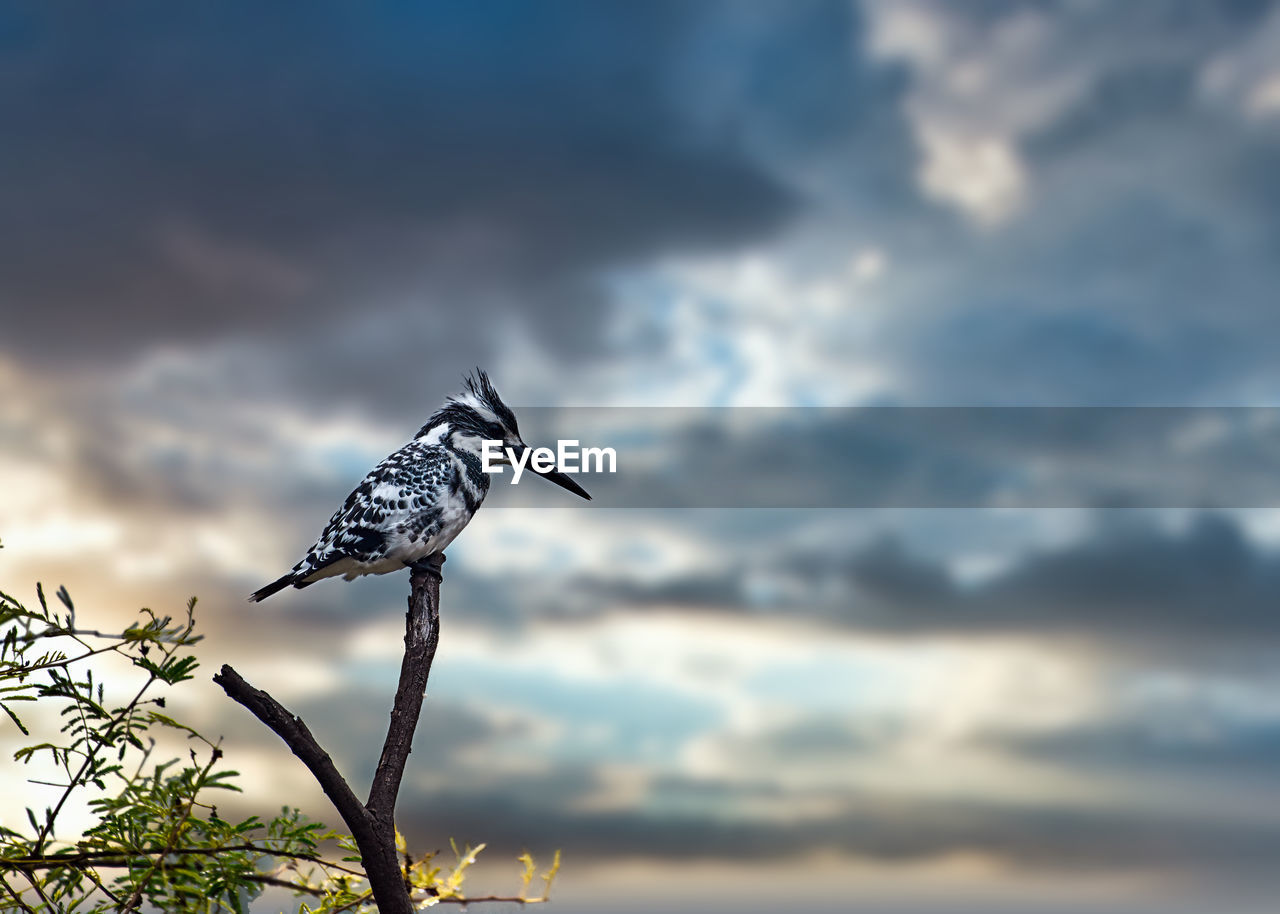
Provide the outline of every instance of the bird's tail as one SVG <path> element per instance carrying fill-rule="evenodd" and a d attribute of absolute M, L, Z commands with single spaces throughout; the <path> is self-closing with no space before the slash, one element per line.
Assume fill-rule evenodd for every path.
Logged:
<path fill-rule="evenodd" d="M 291 571 L 275 581 L 254 592 L 248 598 L 250 602 L 260 602 L 291 585 L 296 585 L 297 578 L 296 571 Z"/>

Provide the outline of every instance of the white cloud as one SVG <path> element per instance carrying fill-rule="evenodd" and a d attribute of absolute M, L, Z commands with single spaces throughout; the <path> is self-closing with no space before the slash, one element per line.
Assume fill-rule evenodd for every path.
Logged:
<path fill-rule="evenodd" d="M 80 505 L 67 479 L 59 475 L 57 467 L 0 454 L 0 478 L 5 480 L 6 492 L 0 510 L 0 530 L 3 534 L 6 560 L 28 560 L 33 558 L 91 554 L 105 550 L 118 543 L 122 535 L 122 526 L 119 520 L 105 512 Z"/>
<path fill-rule="evenodd" d="M 1062 797 L 1066 788 L 1083 795 L 1094 791 L 1083 779 L 1016 763 L 983 747 L 983 736 L 995 732 L 1043 732 L 1089 720 L 1110 700 L 1100 689 L 1087 659 L 1011 638 L 961 643 L 936 640 L 899 641 L 819 630 L 791 618 L 690 615 L 656 606 L 639 612 L 603 617 L 588 623 L 542 623 L 524 631 L 516 641 L 475 629 L 452 629 L 448 664 L 467 665 L 470 680 L 483 680 L 490 665 L 501 677 L 522 676 L 561 681 L 586 696 L 623 684 L 648 693 L 652 716 L 661 719 L 673 703 L 720 708 L 721 723 L 700 729 L 670 761 L 671 768 L 693 776 L 733 782 L 768 779 L 800 793 L 874 783 L 900 791 L 951 792 L 969 795 Z M 868 728 L 873 737 L 866 745 L 810 761 L 801 753 L 786 752 L 786 765 L 742 754 L 742 744 L 771 739 L 778 729 L 810 720 Z M 351 658 L 367 662 L 393 658 L 398 651 L 395 625 L 386 621 L 373 623 L 347 641 Z M 552 738 L 582 737 L 576 711 L 545 704 L 537 712 L 552 719 L 542 730 Z M 939 759 L 945 758 L 953 777 L 938 783 Z"/>
<path fill-rule="evenodd" d="M 1280 116 L 1280 7 L 1276 7 L 1264 22 L 1235 45 L 1214 56 L 1201 67 L 1199 85 L 1202 95 L 1209 100 L 1233 106 L 1251 119 L 1262 120 Z"/>
<path fill-rule="evenodd" d="M 978 224 L 985 227 L 996 226 L 1012 216 L 1021 204 L 1026 192 L 1027 179 L 1024 166 L 1014 146 L 1005 138 L 997 136 L 970 137 L 924 125 L 919 132 L 925 155 L 919 174 L 919 180 L 925 192 L 933 198 L 956 206 Z"/>
<path fill-rule="evenodd" d="M 1248 96 L 1246 106 L 1249 113 L 1259 118 L 1269 116 L 1280 115 L 1280 70 L 1269 75 L 1255 86 Z"/>
<path fill-rule="evenodd" d="M 875 281 L 885 274 L 889 266 L 889 258 L 881 248 L 875 247 L 869 247 L 856 252 L 851 259 L 849 265 L 849 275 L 855 282 L 868 283 Z"/>
<path fill-rule="evenodd" d="M 224 353 L 161 350 L 122 370 L 86 381 L 74 376 L 53 379 L 0 364 L 0 377 L 19 394 L 0 408 L 0 477 L 6 481 L 6 496 L 0 504 L 0 527 L 8 570 L 19 580 L 34 575 L 27 569 L 59 563 L 88 567 L 116 581 L 160 581 L 207 575 L 260 577 L 275 572 L 304 545 L 285 533 L 295 518 L 282 516 L 270 495 L 281 486 L 333 486 L 336 501 L 361 472 L 395 445 L 397 435 L 351 414 L 307 415 L 276 401 L 214 395 L 230 370 Z"/>
<path fill-rule="evenodd" d="M 869 24 L 868 51 L 874 59 L 908 64 L 913 78 L 904 109 L 923 155 L 917 178 L 924 194 L 955 207 L 981 227 L 997 226 L 1014 216 L 1031 190 L 1026 168 L 1018 149 L 1019 138 L 1053 119 L 1083 92 L 1088 83 L 1088 71 L 1062 60 L 1055 47 L 1056 37 L 1052 22 L 1043 14 L 1026 9 L 985 25 L 970 20 L 955 5 L 929 0 L 865 0 L 863 7 Z"/>
<path fill-rule="evenodd" d="M 794 237 L 771 246 L 728 256 L 670 259 L 642 276 L 617 282 L 615 319 L 619 336 L 654 335 L 669 341 L 660 354 L 609 366 L 610 386 L 627 392 L 624 402 L 648 404 L 734 406 L 854 405 L 887 392 L 893 381 L 880 354 L 878 333 L 884 313 L 885 280 L 892 264 L 891 253 L 879 245 L 855 242 L 816 263 L 812 251 L 805 251 L 805 237 Z"/>
<path fill-rule="evenodd" d="M 1183 59 L 1198 52 L 1194 35 L 1145 34 L 1138 40 L 1113 28 L 1105 4 L 1077 3 L 1051 10 L 1023 8 L 985 20 L 972 7 L 938 0 L 861 0 L 868 27 L 866 50 L 872 59 L 906 65 L 911 79 L 903 104 L 922 157 L 917 176 L 921 191 L 928 197 L 956 208 L 977 226 L 991 228 L 1009 222 L 1026 206 L 1036 187 L 1021 147 L 1028 136 L 1055 122 L 1090 91 L 1107 72 L 1144 63 Z"/>

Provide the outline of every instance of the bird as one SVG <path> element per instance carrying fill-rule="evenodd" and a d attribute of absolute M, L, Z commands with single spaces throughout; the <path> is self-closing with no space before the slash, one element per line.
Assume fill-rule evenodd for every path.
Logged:
<path fill-rule="evenodd" d="M 521 437 L 514 413 L 502 400 L 485 371 L 479 369 L 464 378 L 463 392 L 448 396 L 410 441 L 376 465 L 336 510 L 318 539 L 288 573 L 251 594 L 249 601 L 259 602 L 290 586 L 301 589 L 325 578 L 341 576 L 349 581 L 364 575 L 389 573 L 409 567 L 438 571 L 444 550 L 472 519 L 488 492 L 490 481 L 481 461 L 485 441 L 501 441 L 504 456 L 495 463 L 509 463 L 512 456 L 518 460 L 528 448 Z M 587 500 L 591 496 L 573 480 L 556 468 L 541 470 L 530 460 L 529 470 Z"/>

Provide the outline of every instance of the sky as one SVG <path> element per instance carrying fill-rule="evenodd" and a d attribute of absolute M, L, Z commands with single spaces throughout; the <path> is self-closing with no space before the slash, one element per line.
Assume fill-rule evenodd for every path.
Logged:
<path fill-rule="evenodd" d="M 226 661 L 302 715 L 355 783 L 370 776 L 398 671 L 405 575 L 323 584 L 251 606 L 245 596 L 290 568 L 366 470 L 405 441 L 473 366 L 486 367 L 530 439 L 575 438 L 619 451 L 616 476 L 579 478 L 596 499 L 500 485 L 447 555 L 441 644 L 399 811 L 410 842 L 489 841 L 493 857 L 564 850 L 558 911 L 815 911 L 1241 913 L 1270 910 L 1280 838 L 1280 496 L 1271 471 L 1280 448 L 1280 308 L 1280 4 L 1247 0 L 892 0 L 482 3 L 0 5 L 0 588 L 24 599 L 63 583 L 103 626 L 198 596 L 204 674 Z M 290 803 L 333 823 L 337 817 L 276 740 L 201 675 L 173 705 L 223 746 L 246 780 L 245 810 Z M 498 863 L 485 887 L 501 892 L 517 870 Z"/>

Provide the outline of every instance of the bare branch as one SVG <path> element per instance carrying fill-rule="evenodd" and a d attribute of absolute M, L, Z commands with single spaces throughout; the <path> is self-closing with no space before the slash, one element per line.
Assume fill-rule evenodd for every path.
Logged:
<path fill-rule="evenodd" d="M 394 816 L 396 802 L 439 637 L 439 595 L 442 557 L 411 567 L 411 589 L 406 616 L 405 652 L 388 732 L 366 804 L 362 804 L 301 719 L 289 712 L 265 691 L 254 688 L 226 664 L 214 679 L 231 698 L 247 708 L 282 739 L 312 773 L 345 822 L 361 853 L 361 859 L 379 914 L 412 914 L 414 907 L 396 849 Z"/>
<path fill-rule="evenodd" d="M 363 834 L 367 840 L 374 840 L 371 817 L 337 769 L 328 753 L 318 744 L 303 721 L 286 709 L 268 693 L 250 685 L 230 666 L 224 664 L 219 673 L 212 678 L 231 698 L 244 706 L 283 740 L 294 754 L 304 763 L 331 801 L 359 843 Z"/>
<path fill-rule="evenodd" d="M 445 560 L 443 554 L 435 565 L 411 569 L 411 592 L 406 616 L 405 651 L 389 727 L 366 807 L 380 821 L 390 822 L 394 815 L 394 808 L 424 697 L 428 678 L 439 638 L 439 592 L 441 580 L 440 565 Z"/>

